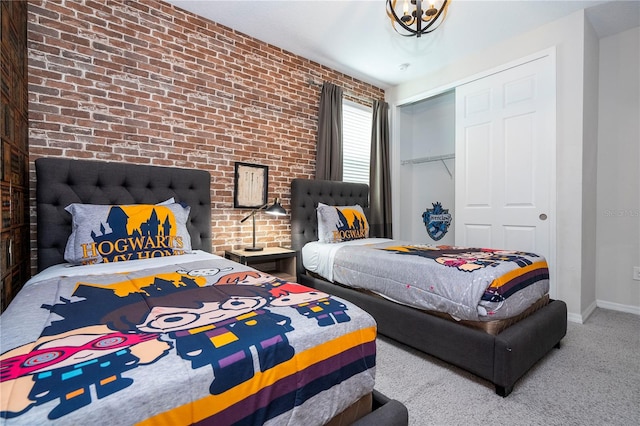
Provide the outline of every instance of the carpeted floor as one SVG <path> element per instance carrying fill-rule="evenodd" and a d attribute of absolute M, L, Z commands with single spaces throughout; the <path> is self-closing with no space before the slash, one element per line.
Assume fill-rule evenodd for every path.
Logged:
<path fill-rule="evenodd" d="M 512 393 L 506 399 L 496 395 L 490 383 L 471 374 L 382 336 L 378 338 L 378 347 L 376 389 L 388 397 L 404 403 L 409 412 L 410 425 L 621 425 L 640 425 L 640 316 L 597 308 L 584 324 L 568 323 L 567 336 L 562 340 L 560 349 L 554 349 L 517 382 Z"/>

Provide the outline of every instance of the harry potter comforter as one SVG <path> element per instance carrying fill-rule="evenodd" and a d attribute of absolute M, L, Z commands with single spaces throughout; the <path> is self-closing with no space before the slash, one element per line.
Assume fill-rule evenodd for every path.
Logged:
<path fill-rule="evenodd" d="M 323 424 L 374 388 L 376 323 L 368 314 L 353 305 L 297 284 L 287 283 L 221 257 L 201 252 L 168 258 L 73 267 L 54 266 L 30 280 L 1 317 L 0 415 L 2 424 L 41 424 L 48 419 L 65 424 L 306 424 Z"/>
<path fill-rule="evenodd" d="M 302 250 L 304 267 L 328 280 L 353 287 L 366 289 L 400 303 L 426 310 L 446 313 L 458 320 L 487 321 L 516 317 L 549 292 L 549 274 L 546 260 L 538 254 L 494 249 L 420 245 L 385 239 L 360 239 L 346 242 L 329 244 L 314 242 L 308 243 Z"/>

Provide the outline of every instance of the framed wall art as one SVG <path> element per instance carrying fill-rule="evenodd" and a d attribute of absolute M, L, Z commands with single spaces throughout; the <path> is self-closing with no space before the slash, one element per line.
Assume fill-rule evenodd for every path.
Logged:
<path fill-rule="evenodd" d="M 234 208 L 259 208 L 263 206 L 267 203 L 268 193 L 268 166 L 259 165 L 239 162 L 235 162 L 234 192 Z"/>

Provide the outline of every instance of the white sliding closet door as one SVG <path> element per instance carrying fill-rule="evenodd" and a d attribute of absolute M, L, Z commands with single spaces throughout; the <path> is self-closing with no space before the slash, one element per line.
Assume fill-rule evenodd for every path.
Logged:
<path fill-rule="evenodd" d="M 460 86 L 456 88 L 456 111 L 455 224 L 455 245 L 530 251 L 543 254 L 553 268 L 554 255 L 555 193 L 555 63 L 548 55 L 540 58 Z"/>

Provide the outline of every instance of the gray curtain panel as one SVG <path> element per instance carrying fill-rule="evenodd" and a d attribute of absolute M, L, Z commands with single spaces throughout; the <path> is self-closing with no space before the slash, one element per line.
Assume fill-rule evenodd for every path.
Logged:
<path fill-rule="evenodd" d="M 321 180 L 328 180 L 341 181 L 343 176 L 343 157 L 342 102 L 343 91 L 342 88 L 331 83 L 324 82 L 322 87 L 320 99 L 318 125 L 317 153 L 316 160 L 316 179 Z"/>
<path fill-rule="evenodd" d="M 373 100 L 373 112 L 371 142 L 370 175 L 370 235 L 383 238 L 392 238 L 391 188 L 390 153 L 389 128 L 388 113 L 389 107 L 386 102 Z"/>

